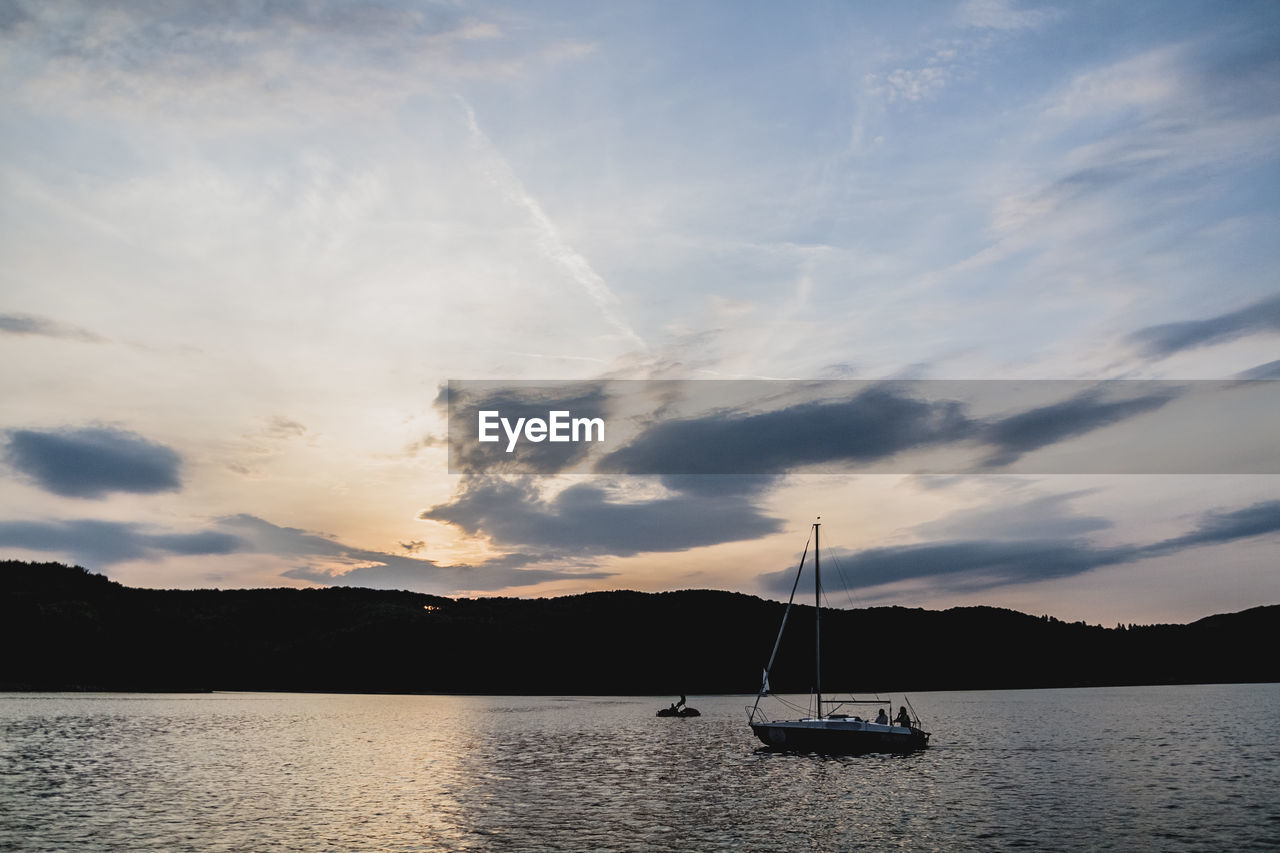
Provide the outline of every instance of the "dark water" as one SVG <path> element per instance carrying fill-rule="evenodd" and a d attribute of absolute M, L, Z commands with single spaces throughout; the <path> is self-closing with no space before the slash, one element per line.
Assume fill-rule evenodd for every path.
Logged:
<path fill-rule="evenodd" d="M 833 758 L 760 752 L 745 723 L 745 697 L 689 697 L 704 717 L 684 720 L 652 716 L 669 698 L 554 698 L 249 694 L 175 695 L 0 695 L 0 850 L 847 850 L 860 848 L 1206 850 L 1280 849 L 1280 685 L 1211 686 L 916 694 L 910 697 L 934 736 L 933 748 L 913 755 Z"/>

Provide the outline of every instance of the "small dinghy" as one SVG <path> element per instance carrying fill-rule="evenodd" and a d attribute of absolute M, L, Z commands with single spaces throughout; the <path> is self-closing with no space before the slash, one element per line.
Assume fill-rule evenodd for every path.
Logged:
<path fill-rule="evenodd" d="M 672 703 L 669 707 L 662 709 L 657 712 L 656 716 L 661 717 L 697 717 L 702 716 L 697 709 L 687 706 L 685 696 L 681 695 L 678 702 Z"/>

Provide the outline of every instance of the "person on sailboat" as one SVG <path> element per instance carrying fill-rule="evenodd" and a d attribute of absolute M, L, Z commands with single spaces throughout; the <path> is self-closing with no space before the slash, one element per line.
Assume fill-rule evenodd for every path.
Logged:
<path fill-rule="evenodd" d="M 911 719 L 905 706 L 900 706 L 900 710 L 899 713 L 895 719 L 895 724 L 903 727 L 910 728 L 911 724 Z"/>
<path fill-rule="evenodd" d="M 883 725 L 888 724 L 888 718 L 884 708 L 879 708 L 877 716 L 874 723 Z"/>

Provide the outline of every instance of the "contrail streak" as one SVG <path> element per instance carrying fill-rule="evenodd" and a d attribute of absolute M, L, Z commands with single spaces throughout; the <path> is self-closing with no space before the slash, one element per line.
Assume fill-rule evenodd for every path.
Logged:
<path fill-rule="evenodd" d="M 485 159 L 489 177 L 505 192 L 510 199 L 527 211 L 536 227 L 539 247 L 549 259 L 561 266 L 586 293 L 611 327 L 642 351 L 648 352 L 648 345 L 618 313 L 619 301 L 603 279 L 592 267 L 589 261 L 566 242 L 538 203 L 527 191 L 512 169 L 477 123 L 474 112 L 466 100 L 457 96 L 465 112 L 468 126 L 472 139 Z"/>

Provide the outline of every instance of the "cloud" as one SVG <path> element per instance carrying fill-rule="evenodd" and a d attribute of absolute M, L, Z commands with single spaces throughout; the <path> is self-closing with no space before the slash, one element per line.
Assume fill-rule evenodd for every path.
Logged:
<path fill-rule="evenodd" d="M 1257 380 L 1280 379 L 1280 360 L 1275 360 L 1238 373 L 1235 378 L 1247 380 Z"/>
<path fill-rule="evenodd" d="M 1030 583 L 1082 574 L 1090 570 L 1175 553 L 1189 548 L 1227 542 L 1280 532 L 1280 501 L 1261 502 L 1235 511 L 1205 513 L 1195 531 L 1147 545 L 1096 546 L 1082 539 L 1041 538 L 1008 540 L 955 540 L 876 548 L 835 554 L 835 564 L 852 589 L 867 589 L 905 581 L 925 581 L 935 589 L 952 592 L 984 590 L 1005 585 Z M 760 586 L 772 593 L 786 594 L 794 581 L 793 569 L 759 575 Z"/>
<path fill-rule="evenodd" d="M 1005 466 L 1017 461 L 1023 454 L 1076 437 L 1134 416 L 1160 408 L 1178 396 L 1170 389 L 1135 398 L 1122 400 L 1103 400 L 1098 390 L 1086 391 L 1067 400 L 1025 411 L 990 423 L 982 430 L 982 441 L 997 448 L 983 463 L 988 466 Z"/>
<path fill-rule="evenodd" d="M 1272 289 L 1252 260 L 1259 252 L 1268 257 L 1268 220 L 1250 207 L 1224 209 L 1216 200 L 1245 196 L 1270 173 L 1280 102 L 1280 77 L 1275 59 L 1273 28 L 1223 20 L 1225 30 L 1200 32 L 1138 52 L 1124 51 L 1105 64 L 1068 65 L 1066 82 L 1053 87 L 1021 124 L 1028 131 L 1012 145 L 1000 173 L 982 172 L 987 183 L 976 191 L 992 202 L 991 243 L 950 268 L 949 273 L 986 272 L 988 278 L 1059 283 L 1064 293 L 1057 330 L 1085 303 L 1096 317 L 1131 283 L 1116 272 L 1136 253 L 1147 253 L 1164 299 L 1198 300 L 1208 281 L 1258 296 Z M 1010 310 L 1031 311 L 1010 301 Z"/>
<path fill-rule="evenodd" d="M 169 556 L 222 555 L 243 551 L 245 542 L 228 532 L 208 530 L 192 533 L 163 532 L 138 524 L 85 519 L 61 521 L 0 521 L 0 545 L 37 551 L 68 554 L 75 562 L 90 567 L 100 567 L 133 560 L 154 560 Z"/>
<path fill-rule="evenodd" d="M 980 536 L 986 538 L 1006 540 L 1032 539 L 1055 540 L 1070 538 L 1111 528 L 1112 522 L 1102 517 L 1083 515 L 1073 512 L 1068 503 L 1093 492 L 1087 489 L 1017 500 L 992 506 L 975 507 L 954 512 L 944 518 L 918 525 L 911 529 L 917 535 L 929 540 Z M 917 483 L 924 488 L 939 488 L 938 478 L 917 478 Z"/>
<path fill-rule="evenodd" d="M 1146 327 L 1132 334 L 1130 340 L 1139 346 L 1143 354 L 1151 358 L 1164 358 L 1181 351 L 1226 342 L 1249 335 L 1280 333 L 1280 295 L 1275 295 L 1254 303 L 1241 309 L 1201 320 L 1170 323 Z"/>
<path fill-rule="evenodd" d="M 1061 16 L 1060 11 L 1052 8 L 1018 9 L 1006 0 L 966 0 L 959 8 L 957 12 L 960 23 L 965 26 L 982 29 L 1009 30 L 1035 29 Z"/>
<path fill-rule="evenodd" d="M 871 76 L 867 81 L 873 94 L 883 94 L 890 103 L 899 100 L 914 102 L 930 99 L 948 85 L 954 72 L 950 68 L 935 66 L 928 66 L 918 69 L 898 68 L 882 76 Z"/>
<path fill-rule="evenodd" d="M 885 459 L 905 450 L 966 440 L 976 434 L 978 425 L 965 414 L 964 404 L 950 400 L 923 401 L 900 393 L 888 386 L 874 385 L 843 401 L 803 403 L 759 414 L 718 413 L 704 417 L 664 421 L 651 426 L 632 443 L 605 456 L 598 465 L 600 471 L 617 473 L 764 474 L 835 461 L 870 462 Z"/>
<path fill-rule="evenodd" d="M 560 383 L 461 382 L 449 407 L 449 472 L 503 476 L 595 473 L 676 477 L 730 476 L 767 478 L 725 485 L 706 480 L 670 481 L 677 491 L 768 486 L 768 477 L 792 473 L 846 473 L 855 472 L 958 474 L 991 473 L 1261 473 L 1271 470 L 1265 436 L 1275 403 L 1272 385 L 1231 381 L 1080 380 L 1008 381 L 999 380 L 769 381 L 620 380 Z M 488 442 L 479 441 L 476 412 L 482 408 L 495 410 L 511 422 L 535 416 L 545 419 L 549 408 L 603 421 L 605 441 L 577 441 L 509 442 L 493 423 Z M 1239 429 L 1240 413 L 1253 409 L 1249 430 Z M 1204 435 L 1217 433 L 1227 441 L 1205 442 Z"/>
<path fill-rule="evenodd" d="M 783 475 L 779 474 L 755 475 L 700 475 L 671 474 L 660 477 L 661 484 L 669 490 L 691 496 L 699 496 L 709 498 L 718 498 L 726 496 L 745 496 L 763 493 L 771 490 L 782 483 Z"/>
<path fill-rule="evenodd" d="M 869 94 L 880 96 L 890 103 L 901 101 L 916 103 L 930 101 L 957 82 L 969 79 L 973 75 L 972 67 L 1006 38 L 1043 27 L 1061 16 L 1058 10 L 1049 8 L 1033 9 L 1017 9 L 1003 0 L 969 0 L 958 7 L 955 20 L 960 29 L 953 37 L 931 45 L 928 55 L 922 58 L 917 67 L 899 67 L 892 70 L 867 75 L 864 80 Z"/>
<path fill-rule="evenodd" d="M 31 15 L 16 2 L 8 2 L 0 5 L 0 32 L 7 32 L 15 29 L 27 21 L 31 19 Z"/>
<path fill-rule="evenodd" d="M 545 497 L 530 478 L 470 477 L 452 501 L 429 508 L 419 518 L 449 523 L 474 536 L 483 536 L 500 545 L 532 547 L 564 554 L 629 556 L 637 553 L 678 551 L 715 544 L 759 538 L 782 529 L 780 520 L 764 515 L 754 503 L 765 483 L 756 480 L 754 490 L 722 491 L 714 499 L 687 482 L 677 484 L 684 488 L 661 497 L 632 501 L 621 500 L 604 487 L 591 483 L 575 483 L 551 497 Z M 725 478 L 712 488 L 724 487 L 731 478 Z"/>
<path fill-rule="evenodd" d="M 282 576 L 332 586 L 357 586 L 382 589 L 405 589 L 443 594 L 464 591 L 494 590 L 566 579 L 602 579 L 612 575 L 606 571 L 552 569 L 536 565 L 546 560 L 542 554 L 512 553 L 475 565 L 442 566 L 434 562 L 348 546 L 334 539 L 293 528 L 277 526 L 255 516 L 243 514 L 219 519 L 213 528 L 195 532 L 175 532 L 139 524 L 86 519 L 47 521 L 0 521 L 0 546 L 66 555 L 77 563 L 89 567 L 105 567 L 124 562 L 194 556 L 252 554 L 276 556 L 295 562 Z"/>
<path fill-rule="evenodd" d="M 1139 386 L 1137 393 L 1126 387 L 1106 384 L 1088 389 L 1056 403 L 1028 408 L 1002 417 L 980 418 L 970 415 L 968 402 L 948 398 L 982 394 L 981 383 L 875 383 L 844 400 L 799 403 L 762 413 L 743 414 L 731 410 L 652 424 L 630 443 L 603 456 L 596 469 L 608 473 L 754 474 L 763 475 L 830 463 L 852 463 L 866 467 L 910 451 L 946 449 L 953 453 L 949 460 L 931 459 L 930 466 L 947 470 L 996 469 L 1012 464 L 1031 451 L 1062 443 L 1164 406 L 1179 396 L 1177 385 Z M 990 447 L 987 457 L 976 464 L 968 459 L 963 446 Z M 1010 392 L 1019 394 L 1019 385 L 1009 383 Z M 1063 383 L 1063 388 L 1078 388 L 1080 383 Z M 915 397 L 907 389 L 919 389 Z"/>
<path fill-rule="evenodd" d="M 902 393 L 903 383 L 875 383 L 842 400 L 799 403 L 759 414 L 720 410 L 702 416 L 659 421 L 642 430 L 633 442 L 603 457 L 597 470 L 625 474 L 660 474 L 661 496 L 637 487 L 638 499 L 606 482 L 577 482 L 557 493 L 543 490 L 534 476 L 468 474 L 453 499 L 422 512 L 420 518 L 454 525 L 467 535 L 485 537 L 497 546 L 530 548 L 568 555 L 628 555 L 678 550 L 759 538 L 777 531 L 780 523 L 760 510 L 763 497 L 784 481 L 786 472 L 833 460 L 870 464 L 906 451 L 966 444 L 992 449 L 986 466 L 1004 466 L 1033 450 L 1067 440 L 1162 406 L 1175 396 L 1172 385 L 1153 392 L 1144 384 L 1127 398 L 1109 399 L 1107 388 L 1092 388 L 1060 402 L 990 419 L 970 417 L 967 403 L 941 398 L 922 399 Z M 1009 564 L 1039 554 L 1042 564 L 1065 548 L 1058 540 L 1107 527 L 1105 519 L 1068 515 L 1060 509 L 1075 493 L 1032 501 L 1019 513 L 1002 513 L 1003 519 L 1036 519 L 1038 536 L 1054 538 L 1037 553 L 1034 544 L 1002 545 Z M 1062 572 L 1120 556 L 1085 550 L 1062 557 Z M 1000 562 L 994 546 L 967 545 L 961 564 Z M 589 399 L 603 413 L 607 408 L 608 388 L 593 388 Z M 562 461 L 548 458 L 535 467 L 538 474 L 555 473 Z M 779 399 L 792 385 L 784 382 L 758 398 Z M 942 386 L 969 394 L 965 382 Z M 531 405 L 524 395 L 502 405 Z M 534 395 L 539 413 L 547 408 L 546 398 Z M 1033 539 L 1029 526 L 1019 538 Z M 1006 386 L 982 384 L 979 391 Z"/>
<path fill-rule="evenodd" d="M 306 426 L 290 418 L 280 415 L 275 415 L 270 418 L 262 430 L 262 435 L 268 438 L 286 440 L 304 436 L 308 431 Z"/>
<path fill-rule="evenodd" d="M 479 565 L 441 566 L 426 560 L 416 560 L 390 555 L 379 555 L 377 563 L 348 569 L 334 569 L 303 566 L 284 571 L 283 576 L 331 586 L 358 587 L 377 589 L 400 589 L 438 594 L 497 590 L 566 579 L 579 580 L 610 578 L 614 573 L 601 571 L 566 571 L 503 565 L 486 562 Z"/>
<path fill-rule="evenodd" d="M 141 4 L 109 1 L 58 4 L 24 3 L 0 32 L 10 49 L 25 60 L 14 66 L 32 73 L 15 86 L 28 100 L 79 97 L 85 108 L 110 109 L 117 114 L 141 110 L 155 115 L 242 118 L 256 110 L 296 119 L 328 104 L 361 110 L 412 93 L 438 89 L 442 81 L 472 78 L 503 79 L 534 63 L 555 63 L 590 51 L 587 45 L 559 42 L 529 46 L 506 36 L 495 15 L 490 21 L 453 4 L 294 2 L 237 5 L 233 12 L 196 2 Z"/>
<path fill-rule="evenodd" d="M 355 586 L 382 589 L 403 589 L 441 594 L 500 589 L 566 579 L 583 580 L 609 578 L 611 572 L 547 568 L 536 565 L 548 559 L 543 555 L 519 553 L 509 554 L 475 565 L 464 564 L 443 566 L 433 561 L 349 546 L 334 539 L 294 528 L 278 526 L 252 515 L 242 514 L 221 519 L 218 526 L 244 543 L 243 552 L 273 555 L 297 560 L 302 563 L 282 572 L 283 576 L 331 586 Z"/>
<path fill-rule="evenodd" d="M 1280 531 L 1280 500 L 1259 503 L 1234 511 L 1209 513 L 1203 516 L 1199 526 L 1190 533 L 1150 546 L 1151 551 L 1170 551 L 1197 545 L 1221 543 Z"/>
<path fill-rule="evenodd" d="M 15 430 L 9 432 L 5 456 L 10 465 L 47 491 L 63 496 L 83 498 L 101 498 L 111 491 L 145 494 L 180 490 L 181 459 L 175 451 L 131 432 L 103 427 L 51 431 Z"/>
<path fill-rule="evenodd" d="M 0 314 L 0 333 L 16 335 L 31 335 L 93 343 L 102 343 L 105 339 L 94 333 L 79 327 L 59 322 L 46 317 L 24 314 Z"/>
<path fill-rule="evenodd" d="M 852 554 L 835 555 L 835 564 L 856 590 L 904 581 L 928 580 L 931 586 L 952 591 L 971 591 L 1074 575 L 1099 567 L 1134 559 L 1135 548 L 1098 548 L 1076 540 L 1029 540 L 1009 541 L 986 540 L 982 541 L 953 541 L 869 549 Z M 760 575 L 761 586 L 774 593 L 789 591 L 794 580 L 794 570 Z"/>

